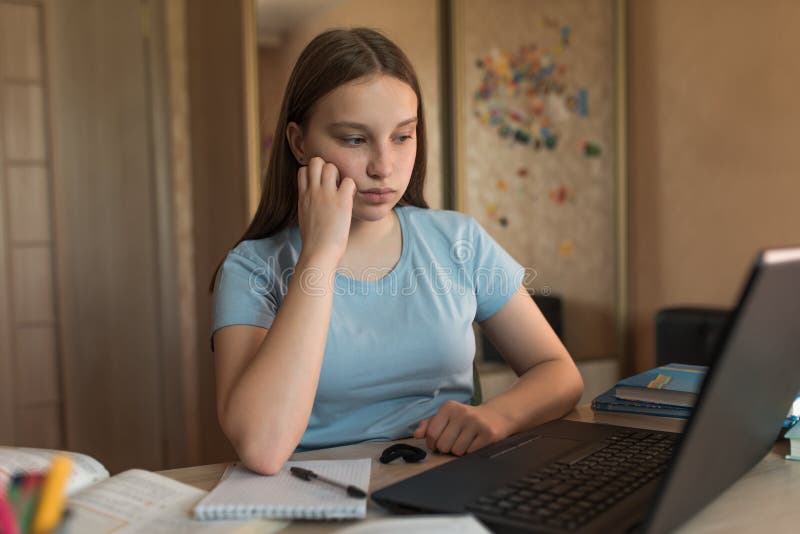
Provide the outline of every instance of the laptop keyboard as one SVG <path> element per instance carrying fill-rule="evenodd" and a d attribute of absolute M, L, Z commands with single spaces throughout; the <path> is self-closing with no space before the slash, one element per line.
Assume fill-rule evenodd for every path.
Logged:
<path fill-rule="evenodd" d="M 600 442 L 589 445 L 525 476 L 476 499 L 467 509 L 478 515 L 501 516 L 524 522 L 532 526 L 541 525 L 567 530 L 576 530 L 610 507 L 665 471 L 672 455 L 677 436 L 658 432 L 632 430 L 618 432 Z"/>

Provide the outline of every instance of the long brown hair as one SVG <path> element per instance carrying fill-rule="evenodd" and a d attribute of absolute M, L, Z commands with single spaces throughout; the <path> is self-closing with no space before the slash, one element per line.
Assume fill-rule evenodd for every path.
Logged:
<path fill-rule="evenodd" d="M 379 32 L 368 28 L 329 30 L 315 37 L 301 53 L 289 78 L 275 131 L 268 164 L 265 170 L 263 189 L 258 208 L 250 225 L 236 244 L 246 240 L 262 239 L 298 222 L 297 209 L 298 202 L 297 175 L 300 166 L 290 149 L 286 136 L 287 125 L 294 121 L 304 129 L 317 101 L 341 85 L 362 77 L 380 74 L 390 75 L 409 85 L 415 93 L 418 101 L 416 134 L 417 138 L 416 156 L 408 187 L 399 203 L 424 208 L 429 208 L 423 194 L 427 155 L 426 132 L 421 92 L 416 74 L 410 60 L 398 46 Z M 211 281 L 209 291 L 213 292 L 217 272 L 222 264 L 221 260 Z"/>

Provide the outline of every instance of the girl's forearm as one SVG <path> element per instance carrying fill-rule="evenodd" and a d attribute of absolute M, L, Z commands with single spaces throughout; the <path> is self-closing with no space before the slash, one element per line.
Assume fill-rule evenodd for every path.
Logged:
<path fill-rule="evenodd" d="M 524 373 L 510 389 L 484 403 L 486 407 L 499 414 L 507 421 L 509 435 L 520 432 L 566 415 L 573 409 L 583 393 L 583 382 L 579 372 L 571 359 L 556 359 L 546 361 L 536 365 Z"/>
<path fill-rule="evenodd" d="M 333 286 L 336 264 L 326 260 L 305 258 L 301 255 L 289 284 L 287 293 L 268 333 L 253 359 L 235 383 L 227 400 L 221 420 L 226 434 L 232 442 L 243 462 L 251 469 L 266 474 L 277 472 L 296 448 L 308 424 L 318 384 L 330 320 L 333 298 Z"/>

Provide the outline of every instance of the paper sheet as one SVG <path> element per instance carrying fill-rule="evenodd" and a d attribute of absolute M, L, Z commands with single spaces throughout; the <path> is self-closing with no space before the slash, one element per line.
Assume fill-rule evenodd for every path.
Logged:
<path fill-rule="evenodd" d="M 191 509 L 207 492 L 151 472 L 140 470 L 128 470 L 87 489 L 68 499 L 68 506 L 71 514 L 67 523 L 66 533 L 96 534 L 121 533 L 148 533 L 157 534 L 198 532 L 202 533 L 235 532 L 246 524 L 240 521 L 219 521 L 211 523 L 199 521 L 192 518 Z M 287 523 L 274 521 L 261 521 L 258 532 L 274 532 L 284 527 Z"/>
<path fill-rule="evenodd" d="M 366 516 L 366 499 L 359 499 L 348 496 L 342 489 L 317 481 L 305 481 L 291 475 L 288 470 L 293 466 L 299 466 L 339 482 L 357 487 L 367 491 L 369 486 L 371 460 L 367 458 L 351 460 L 324 460 L 288 461 L 276 475 L 266 476 L 255 473 L 238 464 L 228 468 L 215 488 L 195 507 L 195 514 L 204 519 L 213 519 L 217 517 L 269 517 L 323 519 L 342 518 L 357 518 Z"/>

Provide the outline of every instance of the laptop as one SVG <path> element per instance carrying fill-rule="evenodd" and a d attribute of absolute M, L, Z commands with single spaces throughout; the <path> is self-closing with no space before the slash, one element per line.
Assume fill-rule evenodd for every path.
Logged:
<path fill-rule="evenodd" d="M 765 250 L 757 256 L 737 305 L 716 345 L 713 359 L 692 414 L 682 434 L 659 432 L 612 425 L 556 420 L 461 457 L 373 493 L 371 498 L 382 506 L 399 513 L 472 513 L 495 532 L 670 532 L 693 516 L 768 454 L 781 429 L 784 418 L 800 386 L 800 247 Z"/>

